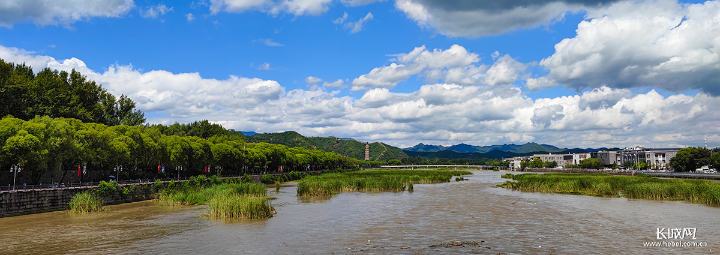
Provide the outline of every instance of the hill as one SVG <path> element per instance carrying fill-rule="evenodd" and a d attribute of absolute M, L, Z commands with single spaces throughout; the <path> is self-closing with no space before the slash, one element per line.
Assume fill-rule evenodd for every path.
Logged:
<path fill-rule="evenodd" d="M 514 157 L 519 156 L 529 156 L 535 154 L 543 154 L 547 152 L 527 152 L 519 153 L 497 150 L 493 150 L 486 153 L 475 152 L 469 153 L 464 153 L 448 150 L 443 151 L 431 152 L 423 152 L 405 151 L 406 154 L 411 157 L 416 157 L 418 156 L 429 159 L 439 158 L 456 159 L 480 159 L 484 158 L 489 159 L 498 159 Z M 572 149 L 568 150 L 563 150 L 556 152 L 551 152 L 554 153 L 560 154 L 577 153 L 583 153 L 588 151 L 581 149 Z"/>
<path fill-rule="evenodd" d="M 428 152 L 451 151 L 462 153 L 487 153 L 493 151 L 498 151 L 518 153 L 529 153 L 533 152 L 537 153 L 541 153 L 545 152 L 550 153 L 556 153 L 565 150 L 551 145 L 532 143 L 528 143 L 521 145 L 509 144 L 485 146 L 475 146 L 462 143 L 460 144 L 450 146 L 434 145 L 428 145 L 420 143 L 420 144 L 408 148 L 404 148 L 403 151 L 422 152 Z"/>
<path fill-rule="evenodd" d="M 365 143 L 350 139 L 351 140 L 332 137 L 306 137 L 294 131 L 287 131 L 280 133 L 269 133 L 257 134 L 246 137 L 246 141 L 253 143 L 262 142 L 274 144 L 281 144 L 290 147 L 300 147 L 308 149 L 318 149 L 329 152 L 334 152 L 341 155 L 358 159 L 363 160 L 365 151 Z M 382 143 L 376 142 L 370 144 L 370 160 L 385 161 L 392 159 L 401 159 L 409 157 L 399 148 Z"/>

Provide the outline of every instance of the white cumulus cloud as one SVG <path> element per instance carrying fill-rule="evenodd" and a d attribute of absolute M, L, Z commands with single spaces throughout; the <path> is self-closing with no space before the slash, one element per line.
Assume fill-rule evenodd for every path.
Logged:
<path fill-rule="evenodd" d="M 163 4 L 159 4 L 156 6 L 149 6 L 145 11 L 141 10 L 140 11 L 142 17 L 145 18 L 158 18 L 158 17 L 167 13 L 173 11 L 173 7 L 168 8 L 168 7 Z M 191 19 L 192 15 L 191 13 L 188 17 L 189 22 Z"/>
<path fill-rule="evenodd" d="M 604 15 L 579 23 L 576 37 L 565 39 L 555 45 L 555 54 L 542 60 L 539 65 L 549 70 L 549 74 L 543 77 L 528 79 L 527 84 L 528 88 L 535 90 L 560 84 L 579 90 L 604 86 L 615 88 L 654 87 L 669 91 L 680 92 L 692 89 L 700 90 L 715 96 L 720 95 L 720 25 L 720 2 L 710 1 L 698 4 L 679 4 L 673 1 L 660 0 L 644 2 L 641 4 L 619 3 L 592 15 Z M 638 12 L 639 8 L 648 12 Z"/>
<path fill-rule="evenodd" d="M 306 15 L 318 15 L 327 11 L 333 0 L 285 0 L 281 1 L 267 0 L 210 0 L 210 12 L 214 15 L 220 12 L 239 13 L 247 11 L 259 11 L 273 15 L 277 15 L 281 13 L 289 13 L 297 16 Z"/>
<path fill-rule="evenodd" d="M 412 76 L 417 75 L 425 77 L 427 82 L 435 82 L 442 79 L 446 83 L 465 85 L 476 85 L 485 84 L 490 85 L 509 84 L 517 80 L 527 67 L 508 55 L 495 59 L 495 63 L 491 66 L 476 64 L 480 61 L 479 54 L 469 52 L 463 47 L 459 45 L 453 45 L 448 49 L 444 50 L 438 49 L 431 51 L 427 50 L 425 46 L 417 47 L 409 53 L 395 54 L 390 65 L 372 69 L 368 74 L 364 74 L 353 80 L 352 91 L 361 91 L 373 88 L 391 88 Z"/>
<path fill-rule="evenodd" d="M 664 96 L 654 90 L 637 94 L 627 89 L 604 86 L 576 95 L 545 98 L 529 98 L 517 87 L 511 84 L 481 86 L 441 83 L 424 85 L 416 91 L 405 93 L 395 93 L 386 88 L 370 88 L 358 99 L 338 95 L 339 91 L 297 89 L 288 91 L 276 81 L 241 77 L 233 75 L 223 80 L 203 78 L 199 73 L 174 73 L 162 70 L 143 71 L 130 65 L 111 65 L 103 72 L 90 70 L 82 60 L 74 58 L 59 60 L 20 49 L 0 46 L 0 58 L 9 62 L 24 62 L 39 70 L 46 67 L 57 70 L 76 69 L 101 85 L 115 95 L 125 94 L 137 102 L 137 107 L 148 114 L 150 123 L 188 122 L 205 119 L 237 130 L 263 132 L 294 130 L 309 136 L 321 136 L 352 137 L 362 141 L 380 141 L 399 146 L 410 146 L 420 142 L 432 144 L 450 144 L 465 143 L 477 145 L 534 142 L 552 144 L 564 147 L 621 147 L 639 145 L 650 147 L 673 147 L 685 145 L 700 145 L 707 134 L 709 145 L 720 144 L 720 116 L 720 99 L 703 92 L 692 95 L 681 94 Z M 433 67 L 464 66 L 476 63 L 477 56 L 466 52 L 451 60 L 442 58 L 447 50 L 429 51 L 422 49 L 411 53 L 394 55 L 398 63 L 413 65 L 427 61 L 423 68 Z M 334 88 L 343 85 L 343 79 L 328 83 L 319 77 L 308 76 L 304 81 L 317 87 Z M 504 56 L 494 53 L 498 67 L 509 63 L 501 61 Z M 504 72 L 498 71 L 497 77 L 512 77 Z"/>
<path fill-rule="evenodd" d="M 73 23 L 78 21 L 95 17 L 119 17 L 126 14 L 135 6 L 133 0 L 55 0 L 51 1 L 39 0 L 3 0 L 0 4 L 0 26 L 11 28 L 16 23 L 30 21 L 38 25 L 61 25 L 68 26 Z"/>

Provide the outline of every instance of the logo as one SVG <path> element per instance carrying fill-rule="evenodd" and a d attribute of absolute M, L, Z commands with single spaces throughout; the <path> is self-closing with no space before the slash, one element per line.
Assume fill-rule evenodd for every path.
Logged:
<path fill-rule="evenodd" d="M 683 239 L 687 238 L 696 239 L 696 228 L 657 228 L 656 233 L 657 237 L 655 238 L 660 239 Z"/>

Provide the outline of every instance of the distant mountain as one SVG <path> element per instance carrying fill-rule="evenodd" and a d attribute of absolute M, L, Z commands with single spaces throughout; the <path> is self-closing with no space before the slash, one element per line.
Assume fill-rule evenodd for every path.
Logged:
<path fill-rule="evenodd" d="M 246 141 L 253 143 L 264 142 L 274 144 L 282 144 L 291 147 L 302 147 L 308 149 L 319 149 L 324 151 L 333 152 L 350 157 L 363 160 L 365 153 L 365 143 L 357 141 L 353 139 L 330 137 L 306 137 L 294 131 L 287 131 L 279 133 L 271 133 L 255 134 L 251 136 L 246 136 Z M 382 143 L 376 142 L 370 144 L 370 156 L 371 160 L 386 161 L 390 159 L 400 159 L 409 157 L 399 148 Z"/>
<path fill-rule="evenodd" d="M 555 153 L 565 150 L 554 146 L 545 144 L 529 143 L 521 145 L 509 144 L 485 146 L 475 146 L 462 143 L 457 145 L 448 146 L 436 145 L 427 145 L 420 143 L 420 144 L 407 148 L 402 149 L 407 153 L 408 151 L 415 152 L 428 152 L 451 151 L 463 153 L 486 153 L 497 150 L 498 151 L 518 153 L 528 153 L 532 152 L 545 153 L 543 152 L 551 153 Z"/>
<path fill-rule="evenodd" d="M 430 152 L 425 152 L 405 151 L 406 154 L 411 157 L 415 157 L 419 156 L 425 158 L 431 159 L 436 158 L 459 159 L 480 159 L 484 158 L 491 159 L 496 159 L 509 158 L 519 156 L 530 156 L 534 154 L 541 154 L 545 152 L 532 152 L 518 153 L 506 151 L 496 150 L 492 150 L 488 152 L 484 153 L 477 152 L 469 153 L 464 153 L 448 150 L 442 150 L 444 151 Z M 581 149 L 571 149 L 569 150 L 563 150 L 556 152 L 551 152 L 554 153 L 560 154 L 581 153 L 588 152 Z"/>
<path fill-rule="evenodd" d="M 468 153 L 477 152 L 477 147 L 475 146 L 470 145 L 461 143 L 461 144 L 450 146 L 446 148 L 446 150 L 464 153 Z"/>
<path fill-rule="evenodd" d="M 447 149 L 443 146 L 439 145 L 426 145 L 422 143 L 420 143 L 412 147 L 401 149 L 404 151 L 423 152 L 434 152 L 446 150 Z"/>

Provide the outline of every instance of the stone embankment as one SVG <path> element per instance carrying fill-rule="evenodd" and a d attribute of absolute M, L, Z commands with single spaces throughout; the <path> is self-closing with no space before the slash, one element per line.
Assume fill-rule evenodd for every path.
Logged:
<path fill-rule="evenodd" d="M 82 187 L 58 188 L 32 189 L 22 189 L 14 191 L 0 193 L 0 217 L 14 216 L 16 215 L 37 213 L 62 210 L 66 209 L 69 202 L 75 194 L 96 188 L 98 186 L 86 186 Z M 113 194 L 103 198 L 103 205 L 109 205 L 148 200 L 154 198 L 155 190 L 152 183 L 143 183 L 141 184 L 132 184 L 120 185 L 128 188 L 128 194 L 124 195 L 119 191 L 115 191 Z"/>
<path fill-rule="evenodd" d="M 97 188 L 97 186 L 83 186 L 81 187 L 47 188 L 37 189 L 21 189 L 10 191 L 4 191 L 0 192 L 0 217 L 14 216 L 17 215 L 38 213 L 63 210 L 67 209 L 69 202 L 75 194 Z M 142 182 L 144 183 L 121 184 L 121 186 L 128 188 L 128 194 L 124 195 L 118 190 L 111 195 L 103 198 L 103 205 L 112 205 L 153 199 L 156 192 L 153 182 Z M 252 181 L 257 183 L 261 182 L 262 175 L 250 175 Z M 312 171 L 306 173 L 315 174 L 320 174 L 320 171 Z M 163 188 L 170 181 L 163 181 Z M 182 179 L 178 184 L 187 181 Z M 283 175 L 281 174 L 270 174 L 273 175 Z"/>
<path fill-rule="evenodd" d="M 633 176 L 637 175 L 637 171 L 617 170 L 602 170 L 580 169 L 569 169 L 547 168 L 527 168 L 522 172 L 543 172 L 566 173 L 582 173 L 584 174 L 603 173 L 615 175 L 622 175 Z"/>

